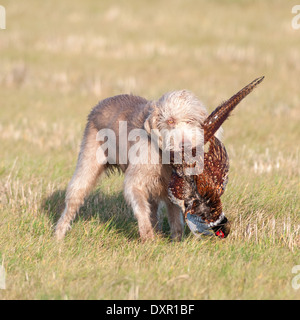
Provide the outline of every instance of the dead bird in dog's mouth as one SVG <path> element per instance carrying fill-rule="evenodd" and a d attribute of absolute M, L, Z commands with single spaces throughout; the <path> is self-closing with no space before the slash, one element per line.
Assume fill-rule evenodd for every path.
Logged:
<path fill-rule="evenodd" d="M 224 145 L 221 141 L 215 134 L 222 124 L 228 117 L 230 113 L 242 99 L 246 97 L 265 77 L 260 77 L 249 84 L 233 96 L 218 107 L 207 117 L 202 126 L 204 131 L 204 145 L 209 142 L 209 147 L 202 160 L 203 164 L 203 171 L 197 174 L 188 175 L 186 170 L 196 165 L 190 163 L 186 158 L 186 152 L 183 147 L 181 154 L 182 163 L 175 163 L 175 153 L 171 154 L 171 158 L 173 169 L 168 188 L 169 199 L 180 207 L 184 214 L 185 220 L 189 228 L 196 236 L 209 235 L 214 235 L 220 238 L 226 238 L 230 232 L 230 223 L 224 213 L 222 208 L 221 197 L 225 190 L 228 181 L 229 163 L 229 158 Z M 195 155 L 195 149 L 193 149 L 191 154 Z"/>

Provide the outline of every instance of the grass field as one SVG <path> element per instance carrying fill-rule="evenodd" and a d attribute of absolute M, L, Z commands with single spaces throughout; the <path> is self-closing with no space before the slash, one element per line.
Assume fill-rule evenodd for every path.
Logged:
<path fill-rule="evenodd" d="M 0 290 L 0 299 L 300 299 L 300 290 L 292 288 L 293 266 L 300 265 L 299 171 L 300 139 L 300 32 L 291 27 L 293 1 L 226 0 L 146 1 L 48 1 L 28 0 L 23 2 L 3 0 L 1 4 L 6 8 L 6 29 L 0 31 L 0 260 L 6 271 L 6 290 Z M 164 236 L 145 244 L 139 242 L 137 223 L 122 196 L 122 176 L 114 175 L 101 181 L 87 200 L 66 239 L 58 245 L 53 237 L 53 227 L 63 207 L 65 189 L 73 173 L 87 114 L 98 101 L 112 95 L 131 92 L 154 100 L 167 91 L 186 88 L 194 92 L 211 110 L 249 82 L 263 74 L 266 80 L 242 102 L 224 127 L 225 133 L 224 141 L 231 160 L 230 178 L 223 200 L 226 216 L 233 221 L 232 231 L 227 239 L 199 241 L 187 232 L 182 242 L 171 242 L 168 238 L 168 226 L 162 210 Z"/>

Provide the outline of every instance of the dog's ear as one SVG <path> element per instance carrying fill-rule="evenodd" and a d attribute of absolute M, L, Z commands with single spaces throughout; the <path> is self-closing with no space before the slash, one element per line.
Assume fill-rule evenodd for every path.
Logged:
<path fill-rule="evenodd" d="M 158 144 L 158 146 L 162 151 L 162 137 L 159 131 L 157 123 L 158 123 L 158 110 L 156 106 L 154 105 L 155 106 L 151 106 L 149 114 L 144 123 L 144 128 L 148 134 L 151 138 L 156 136 L 156 140 Z"/>
<path fill-rule="evenodd" d="M 144 128 L 147 132 L 149 136 L 151 133 L 151 128 L 150 124 L 151 118 L 151 113 L 147 118 L 144 123 Z"/>
<path fill-rule="evenodd" d="M 157 107 L 154 105 L 152 105 L 149 109 L 149 114 L 144 123 L 144 128 L 150 136 L 152 128 L 153 129 L 157 129 L 158 113 Z"/>

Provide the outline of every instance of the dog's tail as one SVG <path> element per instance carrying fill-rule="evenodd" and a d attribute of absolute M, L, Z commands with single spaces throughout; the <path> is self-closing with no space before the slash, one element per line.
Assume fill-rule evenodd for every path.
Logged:
<path fill-rule="evenodd" d="M 264 78 L 264 76 L 256 79 L 242 89 L 228 100 L 224 102 L 219 106 L 208 116 L 204 122 L 203 126 L 204 130 L 204 143 L 210 140 L 223 123 L 229 116 L 231 112 L 239 103 L 243 99 L 260 83 L 261 83 Z"/>

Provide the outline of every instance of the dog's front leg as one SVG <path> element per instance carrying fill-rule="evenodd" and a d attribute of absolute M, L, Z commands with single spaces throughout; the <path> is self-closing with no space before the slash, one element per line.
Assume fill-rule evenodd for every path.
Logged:
<path fill-rule="evenodd" d="M 137 183 L 136 178 L 134 179 L 130 173 L 126 172 L 124 183 L 124 195 L 126 200 L 132 208 L 135 216 L 138 222 L 139 233 L 141 238 L 143 241 L 155 238 L 155 234 L 151 217 L 151 206 L 148 200 L 147 189 L 141 184 Z"/>
<path fill-rule="evenodd" d="M 168 214 L 168 219 L 170 227 L 171 235 L 172 239 L 180 241 L 182 239 L 183 233 L 183 228 L 184 224 L 183 217 L 181 210 L 178 206 L 174 204 L 167 199 L 166 202 Z"/>

